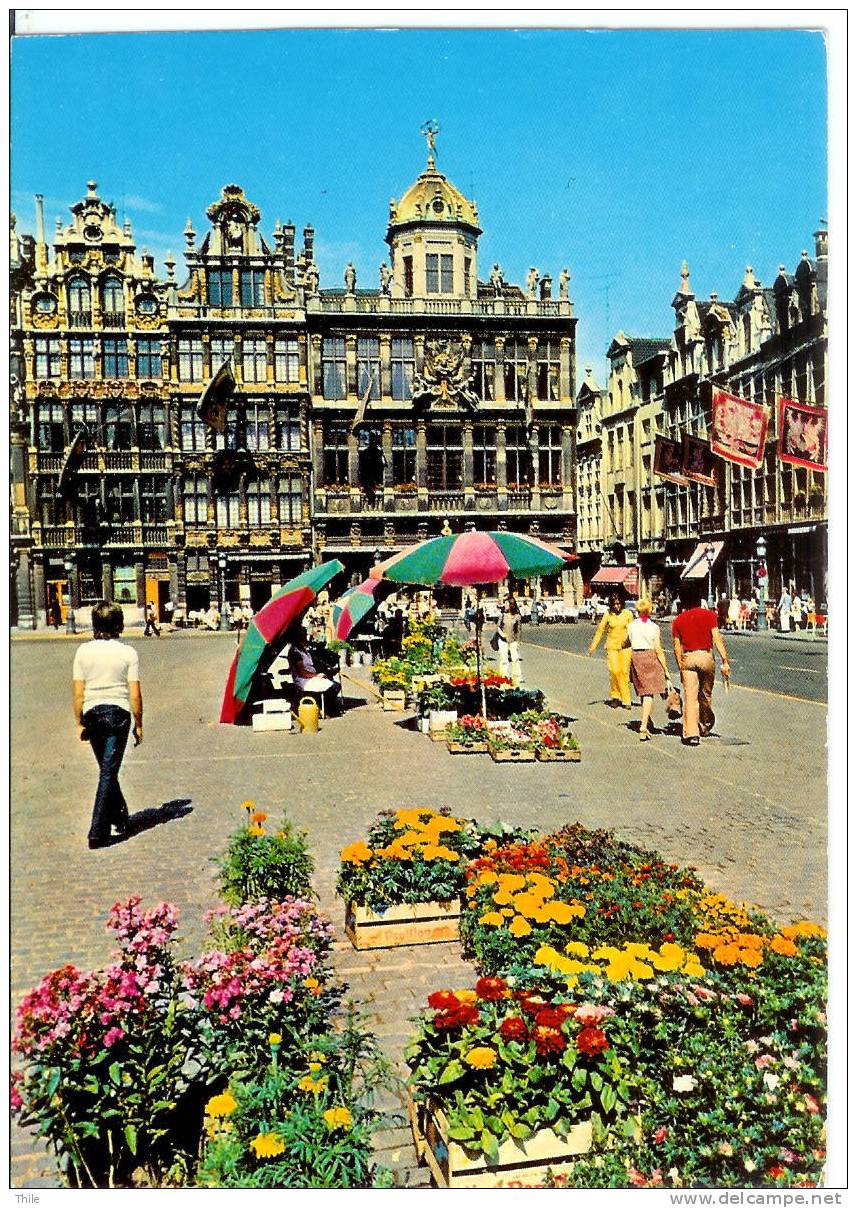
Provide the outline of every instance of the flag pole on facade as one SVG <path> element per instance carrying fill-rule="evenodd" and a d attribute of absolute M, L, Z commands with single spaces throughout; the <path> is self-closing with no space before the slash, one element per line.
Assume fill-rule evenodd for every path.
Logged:
<path fill-rule="evenodd" d="M 373 388 L 377 375 L 377 367 L 372 369 L 366 389 L 359 403 L 351 428 L 352 435 L 356 433 L 359 428 L 365 421 L 365 415 Z"/>
<path fill-rule="evenodd" d="M 226 428 L 226 413 L 227 401 L 234 391 L 236 384 L 230 357 L 220 367 L 206 387 L 197 406 L 197 414 L 204 423 L 218 433 L 224 433 Z"/>

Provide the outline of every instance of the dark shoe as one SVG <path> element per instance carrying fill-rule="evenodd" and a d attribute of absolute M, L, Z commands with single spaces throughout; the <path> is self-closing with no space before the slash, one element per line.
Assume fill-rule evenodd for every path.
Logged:
<path fill-rule="evenodd" d="M 111 837 L 99 838 L 88 837 L 88 843 L 89 849 L 92 850 L 103 848 L 111 846 Z"/>
<path fill-rule="evenodd" d="M 695 747 L 698 747 L 700 741 L 698 737 L 692 737 L 684 738 L 683 736 L 682 741 L 683 745 Z"/>

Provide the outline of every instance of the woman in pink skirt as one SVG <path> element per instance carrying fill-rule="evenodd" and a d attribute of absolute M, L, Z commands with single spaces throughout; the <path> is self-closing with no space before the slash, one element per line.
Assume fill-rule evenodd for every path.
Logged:
<path fill-rule="evenodd" d="M 640 741 L 648 741 L 650 737 L 650 724 L 655 694 L 662 695 L 665 691 L 669 676 L 658 625 L 651 620 L 652 604 L 648 599 L 639 599 L 636 604 L 637 617 L 628 627 L 628 635 L 632 649 L 631 660 L 631 679 L 642 702 L 642 713 L 640 727 Z"/>

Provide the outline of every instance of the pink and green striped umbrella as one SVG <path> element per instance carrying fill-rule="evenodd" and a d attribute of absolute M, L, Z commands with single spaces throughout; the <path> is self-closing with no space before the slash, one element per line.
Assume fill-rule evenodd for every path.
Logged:
<path fill-rule="evenodd" d="M 568 565 L 576 557 L 532 536 L 509 532 L 467 531 L 461 534 L 436 537 L 407 548 L 371 569 L 370 578 L 430 586 L 438 584 L 470 586 L 500 582 L 508 576 L 527 578 L 555 573 Z"/>
<path fill-rule="evenodd" d="M 283 634 L 309 607 L 318 594 L 344 567 L 340 561 L 334 559 L 312 568 L 289 581 L 255 615 L 233 660 L 225 690 L 220 717 L 222 723 L 235 724 L 247 703 L 259 663 L 269 645 Z"/>
<path fill-rule="evenodd" d="M 379 604 L 378 593 L 383 586 L 381 580 L 369 578 L 345 592 L 332 606 L 334 632 L 336 639 L 347 640 L 354 628 Z"/>

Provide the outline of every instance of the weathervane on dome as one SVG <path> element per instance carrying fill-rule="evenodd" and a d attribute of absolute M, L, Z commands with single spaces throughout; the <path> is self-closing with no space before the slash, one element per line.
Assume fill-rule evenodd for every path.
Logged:
<path fill-rule="evenodd" d="M 420 129 L 420 133 L 426 138 L 429 154 L 429 163 L 432 167 L 434 163 L 434 153 L 436 146 L 436 137 L 440 130 L 440 125 L 436 118 L 429 118 Z"/>

